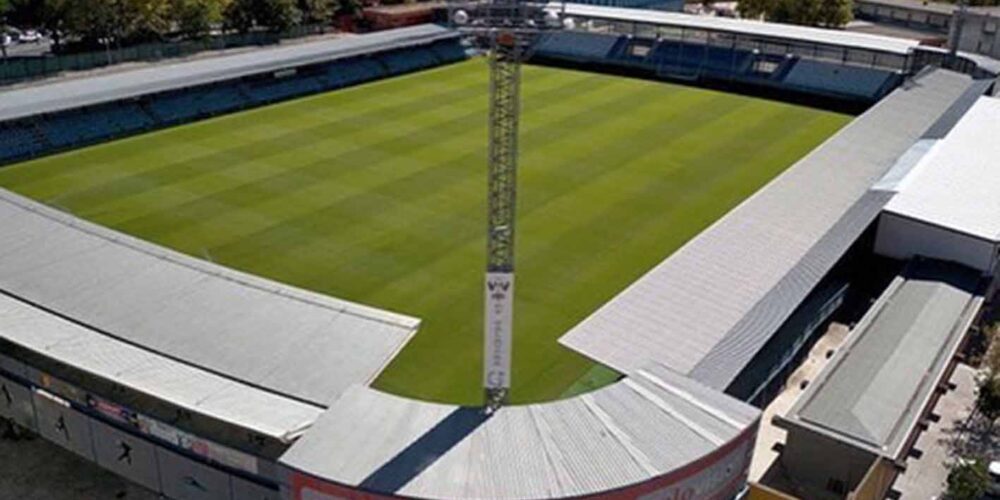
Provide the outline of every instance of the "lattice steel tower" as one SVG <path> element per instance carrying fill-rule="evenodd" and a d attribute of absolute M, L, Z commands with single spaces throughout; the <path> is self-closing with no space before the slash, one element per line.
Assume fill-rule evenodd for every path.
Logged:
<path fill-rule="evenodd" d="M 490 70 L 488 148 L 487 260 L 485 286 L 484 351 L 484 369 L 483 378 L 485 406 L 493 411 L 507 401 L 510 389 L 515 257 L 516 191 L 520 97 L 521 65 L 540 33 L 563 28 L 562 8 L 548 3 L 513 0 L 487 0 L 474 2 L 453 2 L 450 6 L 451 22 L 462 32 L 474 36 L 479 45 L 488 49 Z"/>

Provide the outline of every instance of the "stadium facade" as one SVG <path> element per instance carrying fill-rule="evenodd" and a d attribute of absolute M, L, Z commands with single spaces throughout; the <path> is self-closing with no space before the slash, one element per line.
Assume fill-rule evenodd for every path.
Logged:
<path fill-rule="evenodd" d="M 779 90 L 868 109 L 854 121 L 566 333 L 560 343 L 624 374 L 620 381 L 595 391 L 559 401 L 506 407 L 488 416 L 478 409 L 414 400 L 377 391 L 369 384 L 419 330 L 419 319 L 315 294 L 213 264 L 107 229 L 9 192 L 0 192 L 0 374 L 0 414 L 81 456 L 170 498 L 240 499 L 425 498 L 735 498 L 744 488 L 761 414 L 757 407 L 767 403 L 821 327 L 855 289 L 876 246 L 893 259 L 932 258 L 976 265 L 935 251 L 940 223 L 920 212 L 926 192 L 885 188 L 951 132 L 995 85 L 996 62 L 876 36 L 590 5 L 568 6 L 581 29 L 541 40 L 537 60 L 760 91 Z M 467 57 L 456 33 L 429 25 L 343 39 L 69 80 L 0 92 L 0 162 L 10 162 L 157 128 L 430 67 Z M 980 304 L 996 273 L 996 228 L 958 228 L 978 250 L 976 230 L 993 231 L 992 260 L 977 268 L 971 303 Z M 884 237 L 902 217 L 932 228 L 909 238 Z M 940 200 L 941 212 L 963 213 L 957 201 Z"/>

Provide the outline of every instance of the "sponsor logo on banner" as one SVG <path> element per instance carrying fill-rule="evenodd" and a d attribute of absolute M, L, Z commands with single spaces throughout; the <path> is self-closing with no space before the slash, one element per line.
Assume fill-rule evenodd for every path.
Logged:
<path fill-rule="evenodd" d="M 157 438 L 178 447 L 221 464 L 251 473 L 258 474 L 258 463 L 257 458 L 249 454 L 200 438 L 169 425 L 160 422 L 154 419 L 138 415 L 139 429 L 146 434 Z"/>
<path fill-rule="evenodd" d="M 489 389 L 505 389 L 510 387 L 511 352 L 512 336 L 514 277 L 513 273 L 487 273 L 486 278 L 485 350 L 484 365 L 484 386 Z"/>

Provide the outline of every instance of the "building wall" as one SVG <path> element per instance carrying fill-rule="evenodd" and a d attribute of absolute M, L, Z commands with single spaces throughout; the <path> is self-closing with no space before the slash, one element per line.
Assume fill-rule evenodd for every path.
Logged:
<path fill-rule="evenodd" d="M 905 260 L 917 256 L 922 256 L 959 263 L 981 271 L 986 275 L 991 274 L 997 263 L 997 247 L 995 243 L 890 213 L 883 213 L 880 217 L 875 249 L 878 254 L 897 259 Z"/>
<path fill-rule="evenodd" d="M 855 14 L 857 18 L 875 22 L 896 24 L 919 30 L 924 30 L 944 34 L 948 33 L 951 20 L 950 14 L 894 5 L 887 5 L 872 1 L 859 0 L 855 1 Z"/>
<path fill-rule="evenodd" d="M 868 472 L 876 458 L 875 455 L 835 440 L 824 435 L 790 424 L 785 446 L 780 459 L 788 474 L 797 482 L 805 485 L 811 490 L 827 492 L 830 497 L 845 497 L 847 493 L 855 489 Z"/>
<path fill-rule="evenodd" d="M 1000 59 L 1000 17 L 969 12 L 966 15 L 962 24 L 961 34 L 958 41 L 958 47 L 960 51 L 970 52 Z"/>
<path fill-rule="evenodd" d="M 152 420 L 107 401 L 93 407 L 82 404 L 78 397 L 86 392 L 0 353 L 0 418 L 6 418 L 25 428 L 35 431 L 43 438 L 122 477 L 171 498 L 198 500 L 228 500 L 237 499 L 278 500 L 281 495 L 274 485 L 264 485 L 277 479 L 273 464 L 185 432 L 165 423 Z M 39 374 L 45 383 L 39 384 L 33 374 Z"/>

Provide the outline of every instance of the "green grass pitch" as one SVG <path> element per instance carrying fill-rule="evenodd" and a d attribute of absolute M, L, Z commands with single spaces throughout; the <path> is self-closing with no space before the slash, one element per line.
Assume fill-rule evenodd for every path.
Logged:
<path fill-rule="evenodd" d="M 195 256 L 327 294 L 420 317 L 424 327 L 377 381 L 375 386 L 398 394 L 459 403 L 477 403 L 481 397 L 482 285 L 485 257 L 485 221 L 487 68 L 483 59 L 476 60 L 161 131 L 0 169 L 0 185 L 97 222 Z M 519 188 L 513 401 L 524 402 L 555 398 L 608 380 L 609 371 L 557 344 L 559 336 L 848 122 L 848 116 L 754 98 L 662 83 L 549 68 L 525 67 Z"/>

